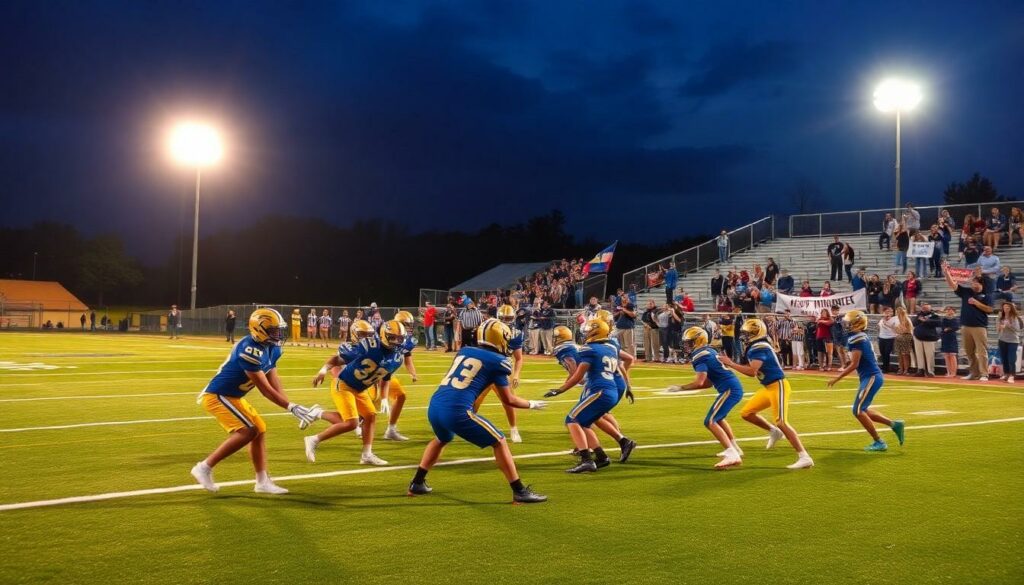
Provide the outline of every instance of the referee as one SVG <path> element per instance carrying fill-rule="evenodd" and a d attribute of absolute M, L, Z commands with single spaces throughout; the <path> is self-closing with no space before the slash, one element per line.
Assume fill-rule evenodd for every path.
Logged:
<path fill-rule="evenodd" d="M 459 316 L 459 320 L 461 332 L 461 347 L 476 346 L 476 330 L 481 324 L 483 319 L 483 315 L 473 302 L 469 302 L 468 307 L 461 312 Z"/>

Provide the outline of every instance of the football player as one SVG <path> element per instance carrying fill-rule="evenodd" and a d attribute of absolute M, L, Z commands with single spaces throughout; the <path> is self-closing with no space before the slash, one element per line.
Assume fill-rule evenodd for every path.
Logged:
<path fill-rule="evenodd" d="M 385 440 L 405 441 L 409 439 L 398 432 L 397 425 L 406 401 L 406 394 L 402 385 L 397 377 L 392 377 L 388 395 L 389 401 L 389 423 L 384 435 Z M 412 354 L 417 344 L 417 339 L 414 333 L 415 329 L 415 319 L 409 311 L 402 310 L 396 313 L 395 320 L 403 324 L 408 334 L 406 341 L 402 344 L 401 349 L 405 369 L 410 375 L 413 383 L 417 382 L 418 378 Z M 375 400 L 380 386 L 370 389 Z"/>
<path fill-rule="evenodd" d="M 512 357 L 513 370 L 509 379 L 511 390 L 513 394 L 520 384 L 520 375 L 523 364 L 523 347 L 525 338 L 522 331 L 514 327 L 514 322 L 516 318 L 516 310 L 510 305 L 501 305 L 497 310 L 497 318 L 509 328 L 511 336 L 508 346 Z M 517 444 L 523 441 L 517 426 L 517 416 L 515 407 L 502 403 L 510 428 L 509 434 L 512 442 Z M 487 394 L 497 388 L 492 386 L 487 388 L 479 395 L 474 403 L 474 411 L 478 412 Z"/>
<path fill-rule="evenodd" d="M 744 321 L 740 329 L 740 334 L 745 350 L 747 365 L 738 364 L 726 356 L 719 356 L 720 361 L 728 367 L 747 376 L 756 377 L 763 386 L 746 403 L 740 412 L 743 419 L 769 432 L 767 448 L 772 448 L 784 435 L 798 454 L 798 461 L 786 467 L 790 469 L 801 469 L 813 467 L 813 461 L 804 448 L 796 431 L 788 422 L 788 405 L 791 389 L 769 339 L 766 326 L 762 320 L 753 318 Z M 771 407 L 774 417 L 774 424 L 768 422 L 759 412 Z"/>
<path fill-rule="evenodd" d="M 879 435 L 875 427 L 874 421 L 883 424 L 891 428 L 902 447 L 904 441 L 905 425 L 903 421 L 889 419 L 876 410 L 871 409 L 872 402 L 884 383 L 883 373 L 877 363 L 876 357 L 866 332 L 868 321 L 867 315 L 861 310 L 851 310 L 842 317 L 842 324 L 848 334 L 849 363 L 845 368 L 827 382 L 828 387 L 832 387 L 855 369 L 859 378 L 859 388 L 852 406 L 853 414 L 873 439 L 873 443 L 864 449 L 870 452 L 881 452 L 887 450 L 887 444 Z"/>
<path fill-rule="evenodd" d="M 294 308 L 291 317 L 291 331 L 290 340 L 293 345 L 298 346 L 301 335 L 301 331 L 302 317 L 299 308 Z"/>
<path fill-rule="evenodd" d="M 566 471 L 570 473 L 595 472 L 598 468 L 595 461 L 595 451 L 602 448 L 591 426 L 616 406 L 621 396 L 614 378 L 619 371 L 619 351 L 608 339 L 610 328 L 604 320 L 595 317 L 583 325 L 585 345 L 577 349 L 578 362 L 575 370 L 561 386 L 546 393 L 545 397 L 557 396 L 575 386 L 586 377 L 585 389 L 578 402 L 566 416 L 565 423 L 579 456 L 579 463 Z"/>
<path fill-rule="evenodd" d="M 548 405 L 542 401 L 528 401 L 514 395 L 509 389 L 509 376 L 513 371 L 513 365 L 508 358 L 511 332 L 507 325 L 497 320 L 489 319 L 477 329 L 477 347 L 467 346 L 459 350 L 448 372 L 431 398 L 428 410 L 428 419 L 435 435 L 426 448 L 408 491 L 408 495 L 425 495 L 432 491 L 425 481 L 429 471 L 439 459 L 445 446 L 458 436 L 481 448 L 492 447 L 497 465 L 511 486 L 514 503 L 536 503 L 546 501 L 547 497 L 537 493 L 522 483 L 504 435 L 486 418 L 476 413 L 473 404 L 477 396 L 493 385 L 501 403 L 517 408 L 540 410 Z"/>
<path fill-rule="evenodd" d="M 731 428 L 726 418 L 730 412 L 743 398 L 743 390 L 739 380 L 734 373 L 725 368 L 719 358 L 717 351 L 710 346 L 707 332 L 701 327 L 689 327 L 683 334 L 682 344 L 684 356 L 688 357 L 696 373 L 696 377 L 694 381 L 682 386 L 673 387 L 673 390 L 694 390 L 713 386 L 718 393 L 704 420 L 704 424 L 725 449 L 717 455 L 722 458 L 715 466 L 716 469 L 723 469 L 741 464 L 743 452 L 737 443 Z"/>
<path fill-rule="evenodd" d="M 331 356 L 319 370 L 313 381 L 313 386 L 317 387 L 334 368 L 341 368 L 333 382 L 331 393 L 337 412 L 322 412 L 322 418 L 332 424 L 319 434 L 305 437 L 305 454 L 309 462 L 316 462 L 315 452 L 320 443 L 341 434 L 354 430 L 362 417 L 362 436 L 363 448 L 359 463 L 381 466 L 389 464 L 371 452 L 378 404 L 383 404 L 386 413 L 388 396 L 392 373 L 401 365 L 404 357 L 400 347 L 406 340 L 406 331 L 402 323 L 392 320 L 382 324 L 378 335 L 363 335 L 355 344 L 341 344 L 336 355 Z M 379 383 L 380 390 L 375 402 L 367 390 Z"/>
<path fill-rule="evenodd" d="M 579 347 L 572 342 L 573 336 L 568 327 L 558 326 L 553 330 L 554 349 L 553 353 L 556 359 L 567 371 L 570 375 L 574 373 L 579 362 Z M 615 417 L 609 411 L 593 424 L 616 441 L 620 447 L 620 463 L 625 463 L 638 444 L 623 434 Z M 598 469 L 609 465 L 610 461 L 603 449 L 599 448 L 595 450 L 595 464 Z M 627 385 L 620 372 L 616 372 L 615 380 L 620 402 L 627 389 Z M 631 357 L 623 351 L 620 355 Z M 628 394 L 632 403 L 632 392 Z M 581 383 L 585 386 L 585 378 Z"/>
<path fill-rule="evenodd" d="M 229 435 L 205 460 L 196 463 L 190 473 L 201 486 L 214 493 L 219 489 L 213 479 L 212 468 L 224 459 L 248 444 L 256 476 L 255 493 L 284 494 L 289 490 L 276 485 L 268 475 L 265 443 L 266 423 L 244 396 L 254 388 L 275 404 L 287 410 L 299 419 L 302 429 L 316 419 L 317 406 L 308 408 L 289 402 L 276 369 L 282 351 L 280 347 L 284 320 L 278 312 L 272 309 L 262 308 L 252 312 L 248 322 L 248 334 L 237 343 L 214 377 L 199 395 L 197 402 L 216 419 Z"/>

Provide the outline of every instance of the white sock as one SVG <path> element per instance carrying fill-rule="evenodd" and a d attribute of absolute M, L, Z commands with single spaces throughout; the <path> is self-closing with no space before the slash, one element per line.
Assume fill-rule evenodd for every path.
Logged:
<path fill-rule="evenodd" d="M 395 424 L 389 424 L 387 430 L 391 432 L 397 432 L 397 429 Z"/>
<path fill-rule="evenodd" d="M 518 432 L 518 428 L 516 426 L 512 426 L 510 429 L 510 433 L 514 433 Z"/>
<path fill-rule="evenodd" d="M 318 445 L 320 441 L 320 440 L 317 435 L 312 435 L 311 437 L 311 441 L 314 446 Z"/>
<path fill-rule="evenodd" d="M 808 453 L 805 450 L 803 451 L 798 452 L 798 458 L 801 459 L 808 459 L 810 458 Z"/>
<path fill-rule="evenodd" d="M 739 453 L 732 447 L 728 447 L 725 451 L 722 458 L 739 458 Z"/>
<path fill-rule="evenodd" d="M 778 427 L 774 425 L 770 425 L 770 432 L 776 433 L 781 431 Z"/>
<path fill-rule="evenodd" d="M 201 470 L 205 471 L 203 472 L 208 472 L 212 470 L 212 466 L 208 465 L 205 460 L 199 462 L 199 466 Z"/>
<path fill-rule="evenodd" d="M 256 479 L 257 483 L 269 483 L 270 479 L 268 474 L 265 470 L 256 473 Z"/>
<path fill-rule="evenodd" d="M 734 439 L 732 442 L 731 440 L 731 447 L 735 450 L 737 454 L 741 452 L 742 451 L 740 447 L 738 445 Z"/>
<path fill-rule="evenodd" d="M 363 456 L 367 456 L 372 454 L 372 446 L 364 446 L 362 450 L 362 454 Z"/>

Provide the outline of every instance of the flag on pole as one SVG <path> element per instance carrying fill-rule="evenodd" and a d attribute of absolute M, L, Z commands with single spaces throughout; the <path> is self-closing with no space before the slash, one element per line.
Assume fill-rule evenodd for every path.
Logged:
<path fill-rule="evenodd" d="M 609 246 L 598 253 L 591 261 L 584 265 L 583 272 L 585 276 L 591 273 L 606 273 L 609 271 L 613 256 L 617 244 L 617 240 Z"/>

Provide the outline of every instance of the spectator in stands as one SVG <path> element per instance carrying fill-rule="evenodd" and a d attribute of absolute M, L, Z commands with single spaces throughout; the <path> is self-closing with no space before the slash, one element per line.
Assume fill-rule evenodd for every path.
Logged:
<path fill-rule="evenodd" d="M 804 342 L 806 331 L 804 325 L 801 321 L 793 320 L 791 331 L 791 354 L 790 358 L 791 362 L 795 360 L 795 364 L 794 369 L 800 371 L 805 370 Z M 789 309 L 786 312 L 786 318 L 790 318 Z"/>
<path fill-rule="evenodd" d="M 168 314 L 167 320 L 170 339 L 175 339 L 179 337 L 179 330 L 181 326 L 181 314 L 176 304 L 171 306 L 171 310 Z M 95 331 L 95 311 L 90 314 L 91 329 Z"/>
<path fill-rule="evenodd" d="M 977 260 L 977 264 L 986 280 L 985 285 L 985 290 L 988 295 L 993 291 L 995 285 L 995 281 L 1000 274 L 1001 266 L 999 257 L 993 254 L 993 247 L 985 246 L 981 255 Z"/>
<path fill-rule="evenodd" d="M 842 315 L 839 314 L 839 305 L 833 305 L 830 309 L 830 314 L 833 322 L 831 327 L 833 347 L 839 362 L 840 368 L 845 368 L 849 361 L 849 357 L 847 349 L 847 334 L 842 322 Z"/>
<path fill-rule="evenodd" d="M 897 335 L 895 342 L 895 351 L 898 357 L 899 369 L 897 373 L 900 375 L 909 375 L 909 371 L 913 352 L 913 324 L 909 318 L 906 310 L 902 306 L 896 307 L 896 318 L 897 322 L 895 328 Z"/>
<path fill-rule="evenodd" d="M 82 313 L 80 318 L 81 328 L 84 331 L 86 327 L 86 321 L 87 319 L 85 313 Z"/>
<path fill-rule="evenodd" d="M 831 329 L 833 322 L 829 309 L 822 309 L 815 323 L 816 328 L 815 337 L 820 367 L 820 371 L 829 371 L 831 367 L 833 350 L 834 350 Z"/>
<path fill-rule="evenodd" d="M 771 256 L 769 257 L 765 269 L 765 275 L 764 282 L 773 286 L 777 286 L 777 281 L 780 270 L 778 265 Z"/>
<path fill-rule="evenodd" d="M 903 215 L 903 220 L 902 222 L 911 233 L 915 232 L 920 230 L 920 213 L 915 209 L 911 203 L 906 203 L 906 210 Z"/>
<path fill-rule="evenodd" d="M 647 306 L 641 317 L 643 329 L 643 334 L 644 362 L 658 361 L 658 355 L 660 347 L 660 341 L 658 321 L 657 322 L 658 310 L 654 299 L 647 301 Z"/>
<path fill-rule="evenodd" d="M 977 264 L 978 260 L 981 255 L 982 249 L 977 243 L 975 237 L 968 237 L 966 243 L 963 244 L 960 256 L 962 259 L 966 268 L 974 268 Z"/>
<path fill-rule="evenodd" d="M 943 353 L 946 372 L 945 377 L 950 378 L 957 376 L 959 347 L 957 335 L 960 329 L 960 322 L 955 313 L 955 308 L 951 306 L 947 306 L 944 312 L 946 314 L 942 317 L 940 325 L 940 352 Z"/>
<path fill-rule="evenodd" d="M 675 263 L 670 263 L 668 268 L 664 274 L 664 283 L 666 299 L 666 302 L 671 302 L 674 297 L 676 288 L 678 284 L 678 273 L 676 269 Z"/>
<path fill-rule="evenodd" d="M 816 295 L 811 287 L 808 280 L 804 280 L 799 294 L 800 297 L 812 297 Z"/>
<path fill-rule="evenodd" d="M 907 272 L 907 253 L 909 249 L 910 237 L 910 233 L 903 224 L 899 224 L 894 233 L 894 237 L 896 241 L 897 248 L 894 254 L 894 267 L 899 268 L 902 274 Z"/>
<path fill-rule="evenodd" d="M 777 291 L 783 294 L 791 295 L 794 288 L 794 279 L 785 268 L 781 270 L 781 275 L 778 280 Z"/>
<path fill-rule="evenodd" d="M 882 222 L 882 230 L 879 239 L 879 250 L 886 249 L 884 250 L 891 251 L 891 240 L 897 225 L 896 221 L 890 213 L 887 213 Z"/>
<path fill-rule="evenodd" d="M 853 276 L 851 280 L 852 290 L 854 291 L 858 291 L 866 288 L 866 277 L 865 270 L 859 269 Z"/>
<path fill-rule="evenodd" d="M 454 302 L 450 298 L 443 314 L 443 321 L 445 334 L 446 353 L 455 351 L 456 347 L 456 335 L 455 335 L 457 320 L 457 316 Z"/>
<path fill-rule="evenodd" d="M 916 377 L 935 377 L 935 344 L 939 339 L 939 329 L 943 320 L 940 315 L 934 312 L 928 302 L 923 302 L 919 310 L 915 315 L 912 322 L 914 326 L 912 333 L 917 366 Z"/>
<path fill-rule="evenodd" d="M 915 271 L 910 271 L 907 278 L 903 284 L 902 289 L 903 296 L 909 313 L 914 315 L 917 311 L 917 301 L 921 288 L 921 282 L 917 277 Z"/>
<path fill-rule="evenodd" d="M 467 347 L 476 346 L 476 330 L 483 321 L 483 315 L 474 302 L 470 301 L 469 305 L 461 313 L 458 320 L 460 332 L 461 347 Z"/>
<path fill-rule="evenodd" d="M 751 286 L 749 292 L 750 297 L 754 304 L 754 312 L 759 313 L 761 312 L 760 301 L 760 289 L 756 286 Z"/>
<path fill-rule="evenodd" d="M 952 224 L 941 218 L 940 218 L 937 223 L 940 235 L 942 239 L 942 256 L 948 256 L 949 254 L 950 246 L 953 230 Z M 940 267 L 940 273 L 941 271 L 941 265 Z"/>
<path fill-rule="evenodd" d="M 841 255 L 842 257 L 843 267 L 847 277 L 847 281 L 852 283 L 853 276 L 852 272 L 855 261 L 855 250 L 848 242 L 844 243 Z"/>
<path fill-rule="evenodd" d="M 626 295 L 630 303 L 634 304 L 634 307 L 637 303 L 638 292 L 636 284 L 630 284 L 629 290 Z"/>
<path fill-rule="evenodd" d="M 941 209 L 939 216 L 939 221 L 946 223 L 951 230 L 956 229 L 955 221 L 952 217 L 950 213 L 947 209 Z"/>
<path fill-rule="evenodd" d="M 762 288 L 765 281 L 765 274 L 760 264 L 755 264 L 753 268 L 753 273 L 751 276 L 751 284 L 759 289 Z"/>
<path fill-rule="evenodd" d="M 745 314 L 750 315 L 756 313 L 756 302 L 751 295 L 749 291 L 745 291 L 739 295 L 737 299 L 737 307 Z"/>
<path fill-rule="evenodd" d="M 944 274 L 947 285 L 961 298 L 962 302 L 960 317 L 963 343 L 969 362 L 969 373 L 962 379 L 987 381 L 987 335 L 988 315 L 994 311 L 986 302 L 984 277 L 975 277 L 965 284 L 960 284 L 950 275 L 947 264 L 944 268 Z"/>
<path fill-rule="evenodd" d="M 998 339 L 998 347 L 1003 368 L 1001 379 L 1011 384 L 1015 382 L 1015 375 L 1017 371 L 1017 349 L 1024 327 L 1024 321 L 1018 314 L 1016 306 L 1011 302 L 1003 301 L 997 325 Z"/>
<path fill-rule="evenodd" d="M 927 257 L 914 257 L 914 261 L 915 271 L 919 278 L 927 278 L 928 270 L 928 264 L 930 260 L 930 255 Z M 920 231 L 912 233 L 911 241 L 915 243 L 928 243 L 928 237 Z"/>
<path fill-rule="evenodd" d="M 830 275 L 829 280 L 833 280 L 842 281 L 842 254 L 844 247 L 838 234 L 833 236 L 834 241 L 827 246 L 827 256 L 830 266 Z"/>
<path fill-rule="evenodd" d="M 892 308 L 886 307 L 879 322 L 878 346 L 881 359 L 881 367 L 883 374 L 887 374 L 891 372 L 891 358 L 894 350 L 895 340 L 898 335 L 897 328 L 899 324 L 898 320 L 894 315 Z"/>
<path fill-rule="evenodd" d="M 687 313 L 691 313 L 695 311 L 695 304 L 693 300 L 688 293 L 684 291 L 682 295 L 677 295 L 677 300 L 683 312 Z"/>
<path fill-rule="evenodd" d="M 759 312 L 764 313 L 769 313 L 773 312 L 773 309 L 776 298 L 775 292 L 772 286 L 768 284 L 766 284 L 760 292 L 759 303 Z"/>
<path fill-rule="evenodd" d="M 1001 266 L 1001 273 L 995 283 L 995 293 L 994 298 L 998 300 L 1004 300 L 1010 302 L 1014 302 L 1014 293 L 1017 287 L 1015 276 L 1013 275 L 1009 266 Z"/>
<path fill-rule="evenodd" d="M 228 310 L 225 320 L 226 340 L 229 343 L 234 343 L 235 337 L 236 313 L 232 310 Z"/>
<path fill-rule="evenodd" d="M 1017 236 L 1020 240 L 1020 245 L 1024 248 L 1024 212 L 1018 207 L 1013 207 L 1008 218 L 1008 246 L 1012 246 L 1014 237 Z"/>
<path fill-rule="evenodd" d="M 793 367 L 793 335 L 795 323 L 792 318 L 790 309 L 786 309 L 781 317 L 776 321 L 777 337 L 782 364 L 784 368 Z"/>
<path fill-rule="evenodd" d="M 90 311 L 89 319 L 90 323 L 90 330 L 95 332 L 96 326 L 96 316 L 95 311 Z M 172 312 L 176 312 L 177 308 L 176 305 L 172 305 Z M 172 339 L 176 335 L 176 331 L 172 333 Z"/>
<path fill-rule="evenodd" d="M 633 356 L 636 352 L 634 338 L 634 332 L 636 324 L 636 317 L 635 306 L 631 303 L 627 302 L 620 307 L 616 312 L 615 328 L 614 335 L 618 339 L 623 350 Z"/>
<path fill-rule="evenodd" d="M 832 288 L 831 290 L 830 281 L 825 281 L 821 290 L 819 293 L 819 297 L 828 297 L 834 294 Z"/>
<path fill-rule="evenodd" d="M 931 228 L 927 239 L 933 243 L 933 250 L 931 258 L 929 262 L 929 272 L 936 278 L 941 278 L 941 271 L 943 251 L 943 236 L 938 224 L 934 224 Z"/>
<path fill-rule="evenodd" d="M 991 247 L 993 251 L 997 250 L 1002 235 L 1007 232 L 1007 222 L 1006 218 L 997 207 L 993 207 L 986 221 L 986 225 L 983 237 L 984 246 Z"/>
<path fill-rule="evenodd" d="M 730 240 L 726 230 L 722 229 L 719 236 L 716 239 L 720 263 L 724 263 L 728 261 L 729 257 L 729 252 Z"/>
<path fill-rule="evenodd" d="M 349 341 L 349 336 L 352 320 L 347 309 L 343 309 L 341 315 L 338 319 L 338 338 L 340 343 L 345 343 Z"/>
<path fill-rule="evenodd" d="M 869 278 L 866 284 L 866 291 L 869 313 L 874 314 L 880 314 L 882 299 L 882 284 L 878 274 L 872 274 Z"/>
<path fill-rule="evenodd" d="M 656 321 L 658 326 L 659 344 L 661 351 L 661 361 L 668 363 L 670 356 L 670 348 L 671 336 L 670 325 L 675 316 L 671 303 L 667 303 L 657 312 Z"/>
<path fill-rule="evenodd" d="M 553 330 L 556 325 L 556 315 L 554 310 L 551 306 L 550 302 L 544 300 L 539 311 L 535 315 L 540 332 L 540 340 L 543 345 L 543 351 L 544 355 L 551 355 L 553 350 Z"/>
<path fill-rule="evenodd" d="M 710 282 L 710 288 L 713 298 L 723 294 L 724 282 L 724 278 L 721 274 L 719 269 L 715 269 L 714 274 Z"/>
<path fill-rule="evenodd" d="M 437 315 L 437 311 L 431 302 L 427 301 L 424 309 L 422 315 L 423 322 L 426 333 L 426 350 L 431 351 L 436 350 L 436 330 L 435 330 Z"/>

